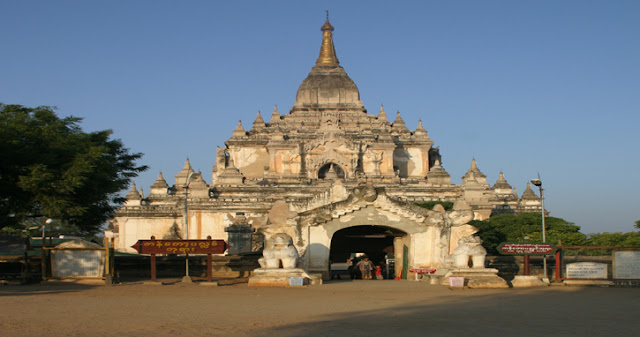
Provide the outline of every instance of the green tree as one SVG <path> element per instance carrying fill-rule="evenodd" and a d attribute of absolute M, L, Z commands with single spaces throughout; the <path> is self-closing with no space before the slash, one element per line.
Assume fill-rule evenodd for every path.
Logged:
<path fill-rule="evenodd" d="M 528 235 L 530 242 L 542 242 L 542 223 L 541 214 L 537 213 L 524 213 L 519 215 L 509 214 L 503 214 L 495 216 L 483 221 L 474 220 L 470 224 L 479 229 L 479 235 L 483 241 L 483 246 L 487 249 L 490 254 L 497 254 L 497 246 L 502 242 L 524 242 L 524 237 Z M 587 243 L 587 236 L 580 232 L 580 227 L 563 219 L 554 217 L 545 217 L 546 229 L 546 242 L 556 243 L 560 240 L 563 245 L 583 245 Z"/>
<path fill-rule="evenodd" d="M 640 247 L 640 232 L 626 232 L 628 233 L 616 232 L 612 233 L 606 232 L 601 233 L 589 234 L 589 245 L 594 246 L 624 246 L 628 247 L 631 246 Z"/>
<path fill-rule="evenodd" d="M 97 232 L 105 221 L 111 217 L 123 199 L 118 192 L 127 187 L 134 176 L 148 168 L 135 163 L 143 154 L 130 152 L 119 140 L 110 139 L 112 131 L 108 130 L 86 133 L 80 127 L 81 118 L 75 117 L 59 118 L 51 107 L 44 106 L 33 108 L 16 105 L 0 104 L 0 228 L 23 228 L 26 219 L 37 217 L 50 217 L 74 226 L 80 231 L 90 234 Z"/>
<path fill-rule="evenodd" d="M 433 209 L 434 206 L 438 204 L 443 206 L 444 209 L 448 211 L 452 210 L 453 208 L 454 203 L 453 202 L 439 201 L 428 201 L 426 202 L 418 202 L 414 203 L 414 204 L 423 208 L 429 209 Z"/>
<path fill-rule="evenodd" d="M 640 220 L 637 220 L 635 223 L 635 228 L 640 229 Z"/>

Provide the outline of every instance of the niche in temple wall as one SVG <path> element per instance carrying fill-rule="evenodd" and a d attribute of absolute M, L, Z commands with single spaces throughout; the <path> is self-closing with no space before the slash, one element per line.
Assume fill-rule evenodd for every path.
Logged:
<path fill-rule="evenodd" d="M 409 173 L 409 163 L 411 156 L 409 152 L 404 147 L 400 146 L 394 150 L 393 155 L 393 170 L 399 177 L 404 178 L 408 177 Z"/>

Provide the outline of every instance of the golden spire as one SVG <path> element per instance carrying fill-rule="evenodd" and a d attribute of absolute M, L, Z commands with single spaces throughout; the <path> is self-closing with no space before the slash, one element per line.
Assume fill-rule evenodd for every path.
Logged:
<path fill-rule="evenodd" d="M 330 24 L 327 10 L 327 18 L 325 24 L 320 28 L 323 32 L 323 40 L 321 48 L 320 54 L 317 60 L 316 65 L 320 65 L 337 66 L 339 63 L 335 51 L 332 38 L 332 32 L 335 28 Z"/>

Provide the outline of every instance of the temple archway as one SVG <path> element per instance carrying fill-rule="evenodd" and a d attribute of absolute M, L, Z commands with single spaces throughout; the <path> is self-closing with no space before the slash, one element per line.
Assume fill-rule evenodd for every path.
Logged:
<path fill-rule="evenodd" d="M 331 242 L 329 255 L 330 267 L 333 276 L 338 275 L 343 275 L 347 277 L 355 277 L 360 278 L 359 272 L 356 268 L 350 274 L 347 260 L 351 258 L 351 264 L 354 265 L 362 258 L 367 257 L 372 261 L 375 266 L 381 266 L 384 278 L 393 278 L 395 275 L 395 252 L 398 241 L 407 236 L 407 233 L 391 227 L 380 225 L 361 225 L 342 229 L 334 233 Z"/>
<path fill-rule="evenodd" d="M 338 231 L 332 236 L 330 251 L 330 260 L 334 263 L 339 263 L 346 262 L 349 257 L 356 253 L 363 253 L 371 259 L 376 265 L 384 260 L 386 255 L 394 253 L 394 239 L 397 237 L 404 237 L 406 233 L 391 227 L 372 225 L 360 226 L 349 227 Z"/>
<path fill-rule="evenodd" d="M 330 162 L 322 166 L 318 171 L 318 179 L 324 179 L 331 176 L 330 171 L 328 170 L 332 169 L 335 174 L 340 179 L 344 179 L 345 177 L 345 173 L 341 166 L 338 165 L 334 163 Z"/>
<path fill-rule="evenodd" d="M 404 263 L 408 266 L 430 266 L 439 252 L 434 244 L 434 240 L 439 234 L 435 232 L 435 227 L 426 225 L 419 219 L 410 214 L 399 215 L 389 210 L 370 205 L 355 210 L 351 207 L 340 209 L 334 209 L 333 214 L 339 215 L 325 221 L 321 218 L 316 218 L 321 222 L 310 225 L 307 232 L 309 245 L 305 251 L 306 266 L 311 273 L 322 273 L 324 279 L 329 279 L 330 264 L 331 256 L 342 263 L 346 253 L 357 248 L 368 248 L 372 257 L 383 256 L 382 252 L 386 246 L 376 246 L 372 241 L 368 245 L 348 247 L 349 243 L 339 243 L 346 240 L 348 235 L 386 235 L 393 236 L 393 248 L 395 262 L 399 269 Z M 408 249 L 407 254 L 402 251 L 405 245 Z M 373 236 L 368 239 L 374 240 Z M 344 240 L 340 238 L 344 235 Z"/>

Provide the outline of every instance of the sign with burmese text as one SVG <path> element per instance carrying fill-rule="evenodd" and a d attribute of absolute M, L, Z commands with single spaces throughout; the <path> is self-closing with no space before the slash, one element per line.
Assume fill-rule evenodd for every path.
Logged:
<path fill-rule="evenodd" d="M 131 247 L 137 250 L 141 254 L 223 254 L 229 246 L 228 246 L 224 240 L 140 240 Z"/>
<path fill-rule="evenodd" d="M 607 279 L 608 270 L 608 266 L 604 263 L 590 262 L 579 262 L 575 263 L 570 263 L 566 265 L 566 277 L 569 279 Z"/>
<path fill-rule="evenodd" d="M 557 250 L 556 246 L 550 243 L 501 243 L 497 248 L 499 252 L 503 255 L 548 255 L 553 254 Z"/>

